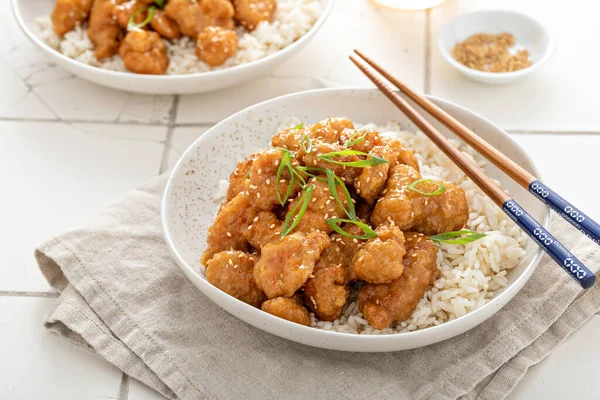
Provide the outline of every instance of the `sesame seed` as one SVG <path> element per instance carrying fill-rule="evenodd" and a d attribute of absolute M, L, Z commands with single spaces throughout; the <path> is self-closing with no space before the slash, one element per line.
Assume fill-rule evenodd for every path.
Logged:
<path fill-rule="evenodd" d="M 321 210 L 325 208 L 325 207 L 323 204 L 320 208 L 319 206 L 319 210 Z"/>
<path fill-rule="evenodd" d="M 367 177 L 366 180 L 367 183 L 369 183 L 371 179 L 370 177 Z"/>
<path fill-rule="evenodd" d="M 247 229 L 250 230 L 252 229 L 253 225 L 249 225 Z"/>
<path fill-rule="evenodd" d="M 235 269 L 239 268 L 238 267 L 238 265 L 236 264 L 232 267 Z"/>
<path fill-rule="evenodd" d="M 244 256 L 243 252 L 242 254 L 240 254 L 239 253 L 238 258 L 243 258 Z"/>
<path fill-rule="evenodd" d="M 228 261 L 229 265 L 233 265 L 233 262 L 230 258 Z"/>
<path fill-rule="evenodd" d="M 259 218 L 257 215 L 253 220 L 253 222 L 255 222 L 259 220 Z"/>
<path fill-rule="evenodd" d="M 384 176 L 382 172 L 379 172 L 379 176 L 382 177 Z"/>
<path fill-rule="evenodd" d="M 357 187 L 360 187 L 361 183 L 359 180 L 356 184 Z"/>
<path fill-rule="evenodd" d="M 358 260 L 358 262 L 362 262 L 364 260 L 364 256 L 361 256 Z"/>
<path fill-rule="evenodd" d="M 340 252 L 340 248 L 338 247 L 336 247 L 336 252 Z"/>
<path fill-rule="evenodd" d="M 256 195 L 257 198 L 260 198 L 260 192 L 257 192 Z"/>
<path fill-rule="evenodd" d="M 342 181 L 346 182 L 346 178 L 345 177 L 341 177 L 341 179 Z"/>
<path fill-rule="evenodd" d="M 379 304 L 380 302 L 380 300 L 378 299 L 376 299 L 376 304 Z"/>
<path fill-rule="evenodd" d="M 257 186 L 250 184 L 249 187 L 254 190 L 258 188 Z"/>
<path fill-rule="evenodd" d="M 358 243 L 358 240 L 355 238 L 353 238 L 353 242 L 356 243 Z"/>
<path fill-rule="evenodd" d="M 275 224 L 272 224 L 268 227 L 271 229 L 275 228 Z"/>
<path fill-rule="evenodd" d="M 257 172 L 259 176 L 262 172 L 262 170 L 260 167 L 257 171 Z"/>
<path fill-rule="evenodd" d="M 332 196 L 328 196 L 328 197 L 330 200 L 334 200 L 335 198 Z"/>
<path fill-rule="evenodd" d="M 358 189 L 356 190 L 357 194 L 360 194 L 361 193 L 360 189 Z"/>
<path fill-rule="evenodd" d="M 330 204 L 331 200 L 329 198 L 326 202 L 326 205 Z"/>
<path fill-rule="evenodd" d="M 316 159 L 314 160 L 313 161 L 313 165 L 316 165 L 314 166 L 318 165 L 318 163 Z"/>
<path fill-rule="evenodd" d="M 327 212 L 324 216 L 324 219 L 328 219 L 329 215 Z"/>
<path fill-rule="evenodd" d="M 280 179 L 279 183 L 285 183 L 286 180 L 284 179 Z"/>
<path fill-rule="evenodd" d="M 270 179 L 266 179 L 266 181 L 265 181 L 267 185 L 270 185 Z"/>
<path fill-rule="evenodd" d="M 279 165 L 280 161 L 281 160 L 275 160 L 274 165 L 277 166 Z"/>
<path fill-rule="evenodd" d="M 318 198 L 314 197 L 311 199 L 311 202 L 315 202 L 317 199 Z"/>
<path fill-rule="evenodd" d="M 229 232 L 228 232 L 225 234 L 229 237 L 232 237 L 232 234 Z"/>

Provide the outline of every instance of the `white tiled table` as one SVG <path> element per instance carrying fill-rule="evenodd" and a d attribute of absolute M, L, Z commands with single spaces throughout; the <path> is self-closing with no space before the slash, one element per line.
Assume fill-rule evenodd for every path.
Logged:
<path fill-rule="evenodd" d="M 44 331 L 40 322 L 56 296 L 38 272 L 32 254 L 33 248 L 50 235 L 72 227 L 149 178 L 167 170 L 193 140 L 221 118 L 254 103 L 285 93 L 323 87 L 369 85 L 346 58 L 354 46 L 363 49 L 402 76 L 413 88 L 457 102 L 489 118 L 505 128 L 531 154 L 547 182 L 599 219 L 597 163 L 600 146 L 600 103 L 596 94 L 600 88 L 598 40 L 600 4 L 587 0 L 560 2 L 506 0 L 501 6 L 531 13 L 548 25 L 557 42 L 556 54 L 546 66 L 526 81 L 508 87 L 486 87 L 465 80 L 443 62 L 434 45 L 439 28 L 454 16 L 471 10 L 495 7 L 495 1 L 451 0 L 435 10 L 392 15 L 376 11 L 363 0 L 338 0 L 334 13 L 312 43 L 294 59 L 260 79 L 238 87 L 210 94 L 183 96 L 144 96 L 106 89 L 81 80 L 49 63 L 30 45 L 14 23 L 6 0 L 0 2 L 0 153 L 2 226 L 0 231 L 3 259 L 0 268 L 0 399 L 157 399 L 161 397 L 99 358 Z M 600 399 L 600 315 L 596 315 L 548 358 L 531 370 L 509 398 L 514 399 Z"/>

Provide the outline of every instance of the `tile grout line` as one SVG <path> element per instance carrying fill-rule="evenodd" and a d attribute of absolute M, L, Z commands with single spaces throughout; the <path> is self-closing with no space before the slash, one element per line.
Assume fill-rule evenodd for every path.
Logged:
<path fill-rule="evenodd" d="M 425 56 L 424 65 L 424 94 L 430 94 L 431 90 L 431 46 L 430 42 L 431 34 L 431 26 L 430 21 L 431 13 L 431 9 L 426 9 L 425 14 L 425 51 L 424 58 Z"/>
<path fill-rule="evenodd" d="M 172 144 L 172 140 L 175 128 L 176 128 L 176 121 L 179 103 L 180 101 L 180 95 L 175 95 L 172 106 L 169 112 L 169 116 L 168 127 L 165 140 L 161 162 L 159 169 L 159 174 L 165 173 L 168 168 L 169 154 Z"/>
<path fill-rule="evenodd" d="M 0 290 L 0 297 L 4 296 L 9 297 L 28 297 L 51 298 L 58 298 L 61 293 L 55 292 L 43 292 L 21 291 L 8 291 Z"/>
<path fill-rule="evenodd" d="M 119 388 L 116 399 L 119 400 L 126 400 L 128 399 L 129 389 L 129 376 L 125 373 L 123 371 L 122 375 Z"/>

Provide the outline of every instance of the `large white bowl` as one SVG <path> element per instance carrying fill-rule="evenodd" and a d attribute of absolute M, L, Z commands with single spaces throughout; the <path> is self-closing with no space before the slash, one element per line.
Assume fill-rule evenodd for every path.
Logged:
<path fill-rule="evenodd" d="M 40 31 L 35 21 L 38 17 L 50 14 L 54 5 L 55 0 L 12 0 L 13 12 L 18 23 L 28 38 L 48 56 L 53 62 L 80 77 L 98 84 L 125 91 L 155 94 L 181 94 L 205 92 L 232 86 L 264 74 L 290 58 L 302 49 L 321 27 L 331 11 L 335 0 L 321 0 L 323 11 L 320 17 L 309 31 L 294 43 L 276 53 L 255 61 L 220 70 L 200 73 L 181 75 L 146 75 L 123 72 L 112 71 L 91 66 L 70 58 L 58 52 L 46 44 L 40 35 Z"/>
<path fill-rule="evenodd" d="M 452 20 L 442 27 L 438 34 L 438 49 L 446 61 L 466 77 L 474 81 L 494 85 L 501 85 L 510 83 L 520 80 L 533 72 L 543 65 L 551 56 L 554 48 L 554 43 L 547 29 L 539 22 L 530 16 L 516 12 L 505 10 L 487 10 L 460 15 Z M 481 33 L 487 33 L 498 34 L 504 32 L 512 33 L 515 37 L 517 44 L 522 46 L 529 51 L 532 65 L 526 68 L 517 71 L 497 73 L 480 71 L 464 66 L 455 60 L 451 53 L 454 46 L 474 34 Z"/>
<path fill-rule="evenodd" d="M 224 120 L 198 138 L 186 151 L 173 169 L 164 194 L 161 212 L 166 241 L 176 261 L 187 276 L 206 296 L 230 313 L 258 328 L 287 339 L 313 346 L 337 350 L 367 352 L 393 351 L 420 347 L 447 339 L 471 329 L 491 316 L 509 301 L 529 279 L 540 259 L 542 251 L 531 242 L 522 263 L 508 273 L 509 286 L 486 305 L 462 317 L 444 324 L 419 331 L 389 335 L 359 335 L 331 332 L 299 325 L 273 316 L 240 301 L 211 285 L 201 273 L 200 256 L 205 247 L 206 232 L 214 217 L 218 205 L 211 199 L 220 179 L 226 179 L 235 166 L 237 158 L 269 145 L 270 139 L 283 119 L 290 116 L 300 117 L 304 122 L 315 122 L 331 116 L 346 116 L 357 122 L 387 123 L 391 119 L 400 122 L 403 128 L 414 131 L 416 127 L 376 89 L 331 89 L 303 92 L 279 97 L 245 109 Z M 436 98 L 430 99 L 479 134 L 483 138 L 528 170 L 538 175 L 533 163 L 521 147 L 499 128 L 484 118 L 455 104 Z M 545 206 L 494 167 L 490 166 L 486 171 L 492 177 L 500 180 L 518 202 L 547 228 L 550 214 Z M 428 118 L 445 136 L 453 136 L 432 118 Z"/>

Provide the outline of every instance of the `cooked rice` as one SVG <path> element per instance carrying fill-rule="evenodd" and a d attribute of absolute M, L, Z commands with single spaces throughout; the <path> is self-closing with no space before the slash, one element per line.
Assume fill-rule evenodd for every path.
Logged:
<path fill-rule="evenodd" d="M 508 285 L 507 271 L 518 265 L 528 241 L 527 235 L 449 159 L 421 132 L 414 133 L 402 130 L 399 124 L 391 122 L 384 126 L 367 124 L 356 128 L 375 130 L 388 137 L 395 138 L 414 151 L 419 163 L 423 177 L 454 183 L 464 189 L 470 212 L 466 228 L 475 231 L 487 233 L 485 237 L 466 245 L 441 244 L 437 260 L 440 277 L 426 293 L 409 319 L 382 330 L 373 329 L 359 312 L 356 286 L 352 291 L 341 316 L 333 322 L 319 321 L 311 312 L 311 326 L 321 329 L 354 334 L 389 334 L 412 331 L 437 325 L 460 317 L 486 304 L 500 290 Z M 451 140 L 453 144 L 478 165 L 483 168 L 488 163 L 482 157 L 469 147 L 462 144 L 457 140 Z M 281 129 L 296 126 L 302 121 L 292 116 L 282 124 Z M 227 181 L 223 179 L 220 183 L 220 195 L 214 198 L 222 200 L 227 187 Z"/>
<path fill-rule="evenodd" d="M 258 60 L 276 52 L 288 46 L 307 33 L 318 19 L 322 11 L 321 2 L 317 0 L 277 0 L 277 8 L 271 22 L 261 22 L 255 30 L 250 32 L 241 27 L 236 28 L 239 40 L 238 50 L 235 55 L 226 61 L 222 66 L 212 67 L 199 60 L 195 53 L 195 41 L 189 37 L 185 37 L 172 41 L 164 40 L 167 46 L 170 63 L 166 73 L 170 75 L 189 74 L 221 69 Z M 61 38 L 53 31 L 52 24 L 49 16 L 43 16 L 36 20 L 41 32 L 42 39 L 51 47 L 69 57 L 89 65 L 116 71 L 126 71 L 123 61 L 118 55 L 99 61 L 95 56 L 92 43 L 88 37 L 84 26 L 78 26 Z"/>

